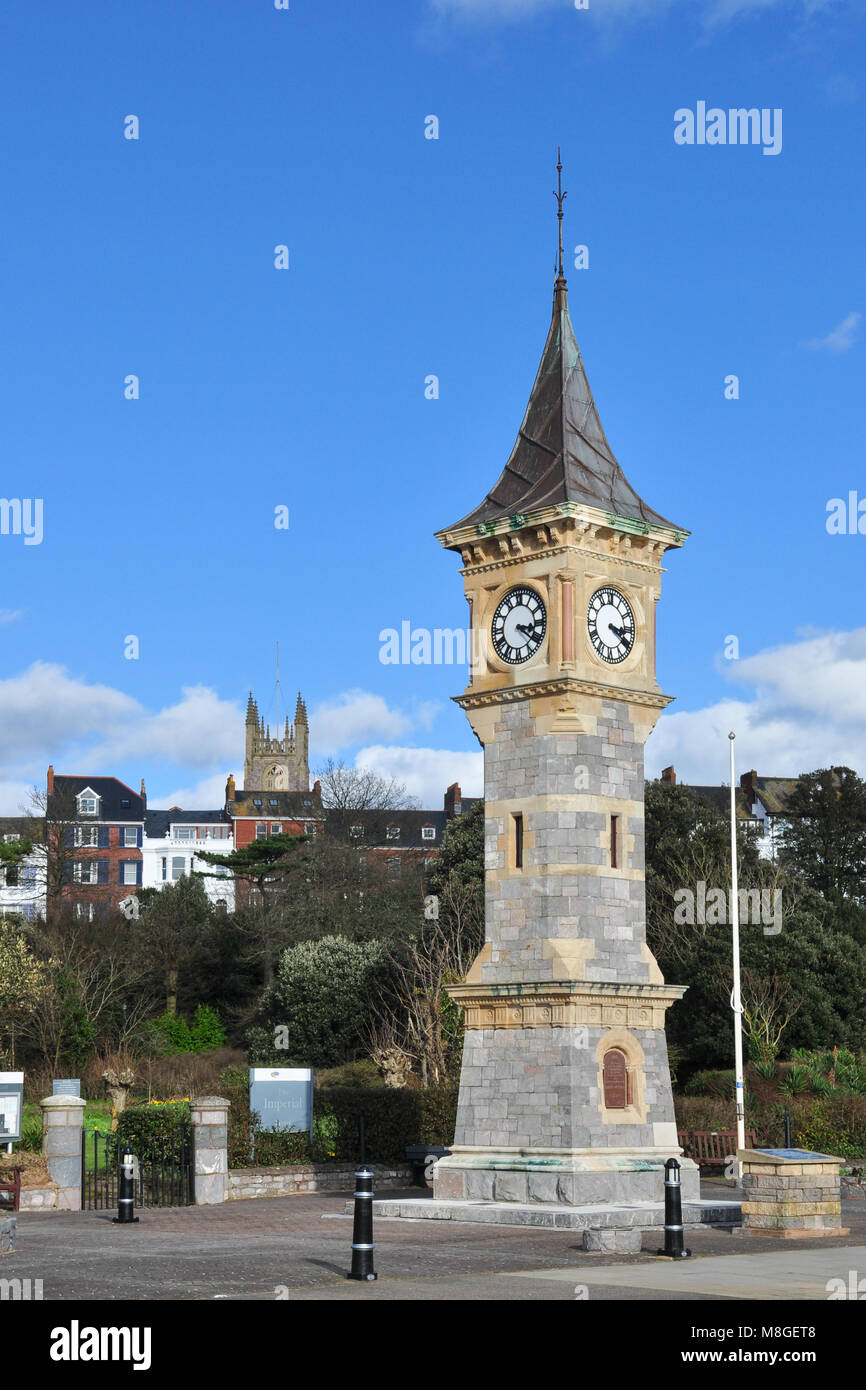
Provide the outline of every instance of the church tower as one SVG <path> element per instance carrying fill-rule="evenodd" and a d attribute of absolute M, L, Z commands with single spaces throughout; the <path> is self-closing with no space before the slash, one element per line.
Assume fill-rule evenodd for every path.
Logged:
<path fill-rule="evenodd" d="M 664 1027 L 665 1011 L 685 990 L 665 983 L 645 938 L 644 831 L 644 744 L 668 698 L 656 682 L 656 614 L 664 552 L 682 545 L 688 533 L 650 508 L 630 485 L 607 441 L 572 327 L 562 260 L 562 191 L 559 185 L 560 246 L 551 324 L 526 412 L 504 472 L 478 507 L 436 536 L 444 547 L 459 552 L 473 633 L 469 687 L 457 698 L 484 749 L 486 828 L 486 941 L 464 984 L 449 990 L 464 1012 L 466 1026 L 455 1144 L 436 1169 L 435 1198 L 558 1203 L 661 1201 L 665 1159 L 679 1155 Z M 690 1160 L 680 1158 L 684 1198 L 698 1196 L 698 1173 Z"/>
<path fill-rule="evenodd" d="M 283 736 L 271 736 L 271 731 L 259 714 L 257 703 L 250 692 L 246 720 L 246 737 L 244 775 L 244 791 L 284 791 L 309 790 L 309 733 L 306 706 L 299 692 L 297 700 L 294 725 L 290 726 L 286 716 Z"/>

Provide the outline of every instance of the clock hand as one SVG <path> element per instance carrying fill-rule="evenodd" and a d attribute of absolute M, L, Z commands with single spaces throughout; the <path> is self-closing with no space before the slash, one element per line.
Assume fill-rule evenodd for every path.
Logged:
<path fill-rule="evenodd" d="M 618 636 L 621 640 L 626 638 L 630 639 L 632 635 L 630 631 L 617 627 L 612 624 L 608 624 L 611 631 Z"/>
<path fill-rule="evenodd" d="M 518 623 L 516 626 L 517 630 L 528 636 L 532 636 L 535 630 L 534 626 L 526 626 L 528 625 Z"/>

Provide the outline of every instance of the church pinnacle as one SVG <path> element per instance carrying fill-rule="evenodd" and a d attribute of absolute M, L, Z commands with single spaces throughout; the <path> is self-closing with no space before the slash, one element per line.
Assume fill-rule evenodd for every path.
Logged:
<path fill-rule="evenodd" d="M 302 695 L 298 694 L 294 726 L 285 715 L 282 730 L 278 719 L 272 734 L 271 727 L 260 712 L 257 702 L 250 691 L 246 717 L 246 740 L 244 774 L 244 791 L 309 791 L 309 732 L 306 708 Z"/>

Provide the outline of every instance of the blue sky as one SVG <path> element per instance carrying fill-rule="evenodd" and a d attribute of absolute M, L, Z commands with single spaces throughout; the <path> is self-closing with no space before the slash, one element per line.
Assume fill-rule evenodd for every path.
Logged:
<path fill-rule="evenodd" d="M 866 767 L 865 534 L 827 534 L 827 502 L 866 492 L 863 458 L 863 4 L 834 0 L 591 0 L 586 11 L 565 0 L 301 0 L 278 12 L 270 0 L 153 0 L 132 5 L 8 2 L 0 29 L 2 64 L 2 496 L 44 500 L 42 544 L 0 534 L 0 810 L 14 814 L 47 767 L 146 780 L 152 804 L 218 805 L 227 771 L 243 772 L 243 715 L 249 687 L 272 717 L 277 640 L 285 701 L 303 688 L 310 712 L 313 764 L 330 755 L 378 765 L 431 805 L 454 778 L 480 792 L 480 757 L 464 714 L 448 699 L 465 685 L 461 668 L 382 665 L 378 633 L 389 626 L 460 627 L 467 619 L 456 555 L 441 550 L 432 532 L 468 512 L 495 481 L 514 441 L 548 327 L 554 251 L 556 144 L 564 150 L 567 246 L 588 245 L 589 269 L 569 271 L 572 317 L 607 434 L 630 480 L 652 506 L 693 532 L 682 552 L 671 552 L 659 615 L 659 683 L 677 698 L 648 745 L 649 774 L 671 761 L 689 781 L 726 778 L 728 727 L 737 727 L 741 764 L 780 775 L 835 761 Z M 675 144 L 674 112 L 698 105 L 782 109 L 783 149 Z M 289 270 L 274 269 L 274 247 L 289 246 Z M 124 139 L 126 116 L 139 117 L 139 140 Z M 128 375 L 139 376 L 139 400 L 123 397 Z M 289 508 L 288 530 L 274 529 L 275 507 Z M 739 377 L 739 400 L 724 399 L 728 375 Z M 439 377 L 439 399 L 424 398 L 428 375 Z M 425 139 L 427 116 L 438 117 L 439 139 Z M 739 660 L 725 659 L 727 637 L 738 640 Z"/>

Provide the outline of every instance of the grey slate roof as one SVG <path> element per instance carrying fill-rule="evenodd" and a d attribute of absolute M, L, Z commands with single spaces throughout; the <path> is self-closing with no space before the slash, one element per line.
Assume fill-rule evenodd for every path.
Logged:
<path fill-rule="evenodd" d="M 100 797 L 99 816 L 86 818 L 94 822 L 142 822 L 144 818 L 144 802 L 142 797 L 116 778 L 98 776 L 54 775 L 54 794 L 48 798 L 49 814 L 55 806 L 60 814 L 64 814 L 63 802 L 69 797 L 75 796 L 89 787 Z"/>
<path fill-rule="evenodd" d="M 174 809 L 175 810 L 148 810 L 145 815 L 145 834 L 151 838 L 167 838 L 171 824 L 231 824 L 223 809 L 215 810 L 186 811 Z"/>
<path fill-rule="evenodd" d="M 640 522 L 676 529 L 681 529 L 649 507 L 628 482 L 606 438 L 588 381 L 570 317 L 564 280 L 555 291 L 552 320 L 530 399 L 516 442 L 504 470 L 496 484 L 477 508 L 447 530 L 510 517 L 530 510 L 568 502 L 580 503 Z"/>

